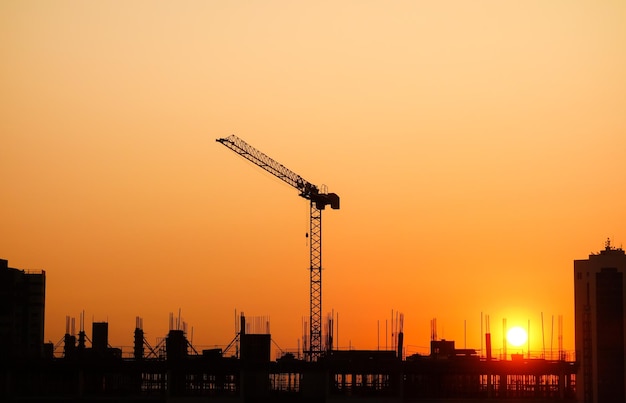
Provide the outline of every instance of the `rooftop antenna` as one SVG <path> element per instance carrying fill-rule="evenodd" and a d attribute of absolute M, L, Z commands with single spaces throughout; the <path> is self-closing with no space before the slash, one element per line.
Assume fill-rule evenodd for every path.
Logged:
<path fill-rule="evenodd" d="M 337 311 L 336 318 L 336 329 L 335 344 L 337 347 L 337 351 L 339 348 L 339 314 Z"/>
<path fill-rule="evenodd" d="M 480 349 L 480 356 L 484 355 L 483 354 L 483 313 L 481 310 L 480 328 L 480 340 L 481 344 Z"/>
<path fill-rule="evenodd" d="M 505 318 L 503 318 L 503 358 L 501 359 L 506 360 L 507 358 L 507 342 L 506 335 L 507 323 L 507 319 Z"/>
<path fill-rule="evenodd" d="M 542 331 L 541 329 L 542 334 L 543 352 L 543 358 L 545 358 L 546 351 L 545 342 L 544 327 L 544 323 L 543 312 L 541 312 L 541 325 Z"/>
<path fill-rule="evenodd" d="M 558 352 L 559 356 L 558 358 L 559 360 L 563 360 L 565 359 L 563 349 L 563 317 L 562 315 L 558 315 Z"/>
<path fill-rule="evenodd" d="M 530 359 L 530 333 L 530 319 L 528 319 L 528 323 L 527 338 L 527 358 Z"/>
<path fill-rule="evenodd" d="M 486 349 L 487 361 L 491 361 L 492 357 L 491 344 L 490 321 L 489 315 L 486 315 L 485 318 L 486 333 L 485 334 L 485 345 Z M 488 378 L 491 379 L 491 377 Z"/>

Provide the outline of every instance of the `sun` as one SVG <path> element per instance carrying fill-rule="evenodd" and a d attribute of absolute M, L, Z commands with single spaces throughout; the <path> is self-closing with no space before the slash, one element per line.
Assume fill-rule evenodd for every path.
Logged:
<path fill-rule="evenodd" d="M 518 347 L 526 343 L 527 339 L 527 332 L 522 328 L 517 326 L 509 329 L 506 337 L 508 342 L 512 345 Z"/>

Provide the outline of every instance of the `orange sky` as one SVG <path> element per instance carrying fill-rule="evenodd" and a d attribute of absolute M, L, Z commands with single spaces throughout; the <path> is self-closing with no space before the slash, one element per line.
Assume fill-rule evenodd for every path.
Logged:
<path fill-rule="evenodd" d="M 65 317 L 85 312 L 89 335 L 92 320 L 109 320 L 111 345 L 131 346 L 136 315 L 142 317 L 149 342 L 167 334 L 169 312 L 179 312 L 194 332 L 194 345 L 225 345 L 234 337 L 234 311 L 271 318 L 272 336 L 281 348 L 296 348 L 309 307 L 308 260 L 308 205 L 293 189 L 214 141 L 234 133 L 310 181 L 341 195 L 341 210 L 324 211 L 323 312 L 339 312 L 339 347 L 376 348 L 392 310 L 403 312 L 407 352 L 427 352 L 431 318 L 437 318 L 439 338 L 454 339 L 459 347 L 480 348 L 480 314 L 489 315 L 495 350 L 502 348 L 502 318 L 511 326 L 531 324 L 531 350 L 542 350 L 541 316 L 543 312 L 545 346 L 557 346 L 557 317 L 563 315 L 565 349 L 573 350 L 573 262 L 603 248 L 607 236 L 618 246 L 626 239 L 625 183 L 626 113 L 626 3 L 620 1 L 324 1 L 304 4 L 287 1 L 1 1 L 0 5 L 0 187 L 0 255 L 12 268 L 47 270 L 46 341 L 59 342 L 65 331 Z"/>

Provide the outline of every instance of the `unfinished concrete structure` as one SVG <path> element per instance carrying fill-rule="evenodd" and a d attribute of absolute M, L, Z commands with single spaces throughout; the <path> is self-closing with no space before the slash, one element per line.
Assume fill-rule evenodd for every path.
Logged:
<path fill-rule="evenodd" d="M 454 341 L 432 340 L 430 355 L 412 355 L 402 360 L 400 344 L 396 350 L 326 350 L 315 363 L 286 352 L 273 362 L 270 357 L 271 335 L 267 332 L 252 333 L 247 331 L 243 315 L 239 332 L 227 349 L 209 349 L 198 352 L 187 339 L 186 331 L 176 326 L 153 348 L 144 340 L 139 318 L 134 334 L 135 344 L 130 353 L 125 355 L 118 349 L 110 347 L 107 339 L 108 323 L 98 322 L 93 324 L 91 338 L 86 335 L 87 345 L 76 344 L 76 337 L 63 337 L 72 346 L 64 346 L 60 355 L 53 357 L 5 362 L 0 366 L 0 397 L 18 399 L 22 401 L 59 400 L 110 400 L 169 402 L 179 401 L 238 402 L 312 402 L 359 401 L 397 402 L 451 399 L 456 402 L 467 401 L 502 401 L 575 402 L 576 363 L 562 360 L 528 359 L 516 354 L 509 359 L 482 358 L 473 349 L 455 349 Z M 229 347 L 236 343 L 235 355 L 228 355 Z"/>

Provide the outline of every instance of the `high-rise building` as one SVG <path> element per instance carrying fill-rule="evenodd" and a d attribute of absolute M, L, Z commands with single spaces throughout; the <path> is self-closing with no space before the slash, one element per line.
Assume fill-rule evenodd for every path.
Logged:
<path fill-rule="evenodd" d="M 588 259 L 574 261 L 575 303 L 575 337 L 576 355 L 579 366 L 576 378 L 577 401 L 586 403 L 607 402 L 626 402 L 626 376 L 625 371 L 626 363 L 626 340 L 625 323 L 626 301 L 625 295 L 626 285 L 626 255 L 623 249 L 611 246 L 610 240 L 607 240 L 604 251 L 589 255 Z"/>
<path fill-rule="evenodd" d="M 45 270 L 35 273 L 8 267 L 8 261 L 0 258 L 0 358 L 27 358 L 40 357 L 43 351 L 44 335 L 45 291 Z"/>

